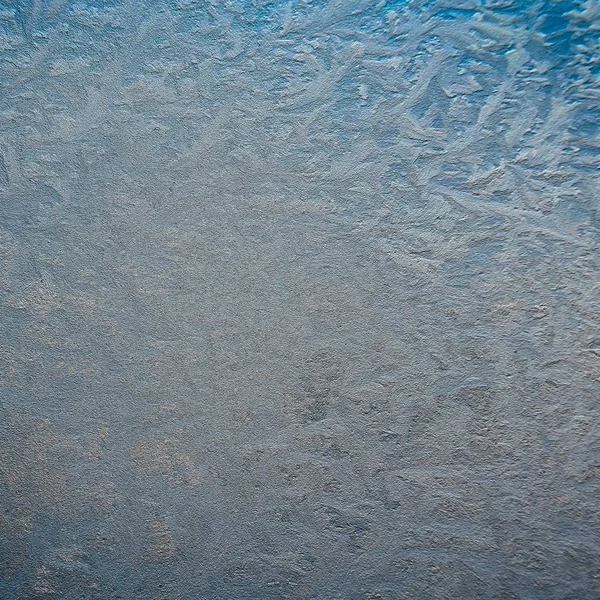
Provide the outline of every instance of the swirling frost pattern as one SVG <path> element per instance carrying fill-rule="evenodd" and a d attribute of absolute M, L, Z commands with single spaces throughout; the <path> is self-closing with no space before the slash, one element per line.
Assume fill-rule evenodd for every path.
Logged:
<path fill-rule="evenodd" d="M 0 594 L 1 598 L 204 600 L 597 599 L 600 595 L 598 406 L 600 367 L 598 235 L 599 207 L 600 6 L 597 1 L 361 0 L 219 0 L 117 1 L 24 0 L 0 2 L 0 474 Z"/>

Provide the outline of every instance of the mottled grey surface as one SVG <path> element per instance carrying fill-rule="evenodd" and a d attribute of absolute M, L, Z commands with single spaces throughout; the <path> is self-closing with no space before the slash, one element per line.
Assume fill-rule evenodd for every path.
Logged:
<path fill-rule="evenodd" d="M 0 1 L 0 449 L 0 599 L 272 600 L 555 599 L 600 599 L 600 472 L 598 408 L 600 365 L 599 203 L 600 5 L 596 2 L 293 0 L 70 1 Z"/>

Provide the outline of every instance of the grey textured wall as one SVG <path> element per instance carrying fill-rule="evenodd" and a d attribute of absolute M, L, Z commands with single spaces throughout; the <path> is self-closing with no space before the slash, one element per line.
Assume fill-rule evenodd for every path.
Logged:
<path fill-rule="evenodd" d="M 282 2 L 228 0 L 106 1 L 0 1 L 0 363 L 1 367 L 0 592 L 1 599 L 254 600 L 599 599 L 600 587 L 598 408 L 600 365 L 598 227 L 600 5 L 595 2 L 297 0 Z"/>

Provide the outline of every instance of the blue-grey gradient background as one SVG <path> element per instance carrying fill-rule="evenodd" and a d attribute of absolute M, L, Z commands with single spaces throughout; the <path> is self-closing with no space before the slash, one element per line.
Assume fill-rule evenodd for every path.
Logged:
<path fill-rule="evenodd" d="M 599 599 L 600 595 L 600 472 L 598 407 L 600 368 L 599 199 L 600 3 L 523 1 L 222 0 L 110 1 L 0 1 L 0 472 L 0 599 L 253 600 Z"/>

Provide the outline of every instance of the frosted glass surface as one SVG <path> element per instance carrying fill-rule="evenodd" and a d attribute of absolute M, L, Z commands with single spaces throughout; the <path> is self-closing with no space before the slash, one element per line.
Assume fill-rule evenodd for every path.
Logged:
<path fill-rule="evenodd" d="M 596 600 L 600 597 L 599 294 L 600 3 L 596 2 L 296 0 L 69 1 L 0 1 L 0 598 L 10 600 L 403 600 L 452 599 Z"/>

